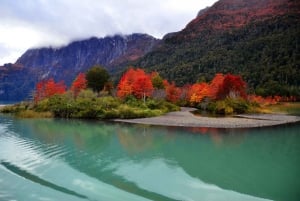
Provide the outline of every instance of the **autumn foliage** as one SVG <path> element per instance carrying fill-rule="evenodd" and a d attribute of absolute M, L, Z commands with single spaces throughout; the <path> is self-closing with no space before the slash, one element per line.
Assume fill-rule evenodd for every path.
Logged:
<path fill-rule="evenodd" d="M 248 98 L 247 97 L 246 88 L 246 84 L 242 79 L 240 76 L 236 75 L 228 74 L 224 76 L 223 74 L 219 73 L 215 75 L 215 76 L 210 83 L 206 83 L 204 82 L 200 83 L 196 83 L 191 86 L 187 94 L 187 99 L 192 105 L 200 102 L 206 97 L 210 99 L 211 100 L 221 100 L 227 97 L 235 98 L 240 97 L 244 99 Z"/>
<path fill-rule="evenodd" d="M 224 78 L 224 75 L 220 73 L 219 73 L 214 76 L 216 77 L 214 77 L 209 85 L 208 97 L 212 99 L 213 100 L 219 99 L 220 97 L 219 91 L 220 92 L 222 90 Z"/>
<path fill-rule="evenodd" d="M 166 80 L 163 80 L 157 72 L 153 72 L 149 74 L 145 73 L 145 71 L 139 68 L 135 69 L 130 67 L 122 76 L 117 87 L 117 97 L 122 98 L 132 95 L 138 99 L 142 99 L 145 101 L 147 97 L 152 97 L 166 100 L 173 103 L 182 103 L 185 105 L 196 106 L 204 100 L 215 103 L 220 102 L 218 106 L 222 103 L 226 103 L 226 100 L 232 100 L 227 108 L 234 107 L 230 104 L 235 104 L 235 99 L 246 104 L 251 103 L 256 103 L 260 105 L 270 105 L 285 101 L 293 101 L 297 100 L 296 97 L 283 97 L 277 96 L 263 97 L 255 95 L 247 95 L 247 86 L 244 80 L 238 75 L 218 73 L 210 82 L 204 82 L 192 84 L 188 84 L 182 87 L 176 86 L 174 82 L 170 82 Z M 62 94 L 66 92 L 66 87 L 63 82 L 56 82 L 52 79 L 44 80 L 36 84 L 36 90 L 34 96 L 34 101 L 37 103 L 42 100 L 50 97 L 56 94 Z M 71 85 L 70 90 L 76 99 L 79 93 L 83 90 L 87 88 L 87 82 L 86 75 L 80 72 Z M 105 86 L 105 90 L 110 91 L 113 87 L 112 83 L 107 82 Z M 161 93 L 160 96 L 155 96 L 154 91 Z"/>
<path fill-rule="evenodd" d="M 125 97 L 129 95 L 133 95 L 137 98 L 139 99 L 151 96 L 151 95 L 153 91 L 153 86 L 151 80 L 151 76 L 147 74 L 141 69 L 136 69 L 130 68 L 121 78 L 119 83 L 117 87 L 117 96 L 121 98 Z"/>
<path fill-rule="evenodd" d="M 34 99 L 35 103 L 40 102 L 38 101 L 45 99 L 43 98 L 48 98 L 56 94 L 61 94 L 65 93 L 66 89 L 66 87 L 63 81 L 56 83 L 52 78 L 48 80 L 46 80 L 40 81 L 40 82 L 36 84 L 36 90 L 34 95 Z"/>
<path fill-rule="evenodd" d="M 206 83 L 195 83 L 197 84 L 193 84 L 189 90 L 187 96 L 192 104 L 201 102 L 202 101 L 204 97 L 208 97 L 210 94 L 210 89 L 208 84 Z"/>
<path fill-rule="evenodd" d="M 166 95 L 166 100 L 172 102 L 172 103 L 176 103 L 180 98 L 181 94 L 181 90 L 178 86 L 177 88 L 174 82 L 170 84 L 169 82 L 165 80 L 164 83 Z"/>
<path fill-rule="evenodd" d="M 239 97 L 246 99 L 247 95 L 246 88 L 246 84 L 239 75 L 237 75 L 227 74 L 224 78 L 221 88 L 219 90 L 218 94 L 219 98 L 234 97 L 232 98 Z"/>
<path fill-rule="evenodd" d="M 248 99 L 250 102 L 254 102 L 262 106 L 273 105 L 274 105 L 280 102 L 293 102 L 297 101 L 297 98 L 294 96 L 287 97 L 277 96 L 270 96 L 264 97 L 251 94 L 253 95 L 248 95 Z"/>
<path fill-rule="evenodd" d="M 83 90 L 87 88 L 87 81 L 84 73 L 80 73 L 75 79 L 73 82 L 71 88 L 72 93 L 73 91 L 74 97 L 77 97 L 81 90 Z"/>

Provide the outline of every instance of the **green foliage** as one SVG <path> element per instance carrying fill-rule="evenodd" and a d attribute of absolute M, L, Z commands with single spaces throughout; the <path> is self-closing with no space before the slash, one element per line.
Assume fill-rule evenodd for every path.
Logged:
<path fill-rule="evenodd" d="M 180 109 L 180 107 L 176 105 L 171 103 L 164 100 L 156 100 L 151 99 L 147 100 L 146 104 L 149 109 L 153 110 L 157 109 L 163 111 L 164 113 L 172 111 L 179 111 Z"/>
<path fill-rule="evenodd" d="M 161 76 L 157 73 L 158 74 L 156 74 L 151 78 L 152 84 L 155 89 L 164 89 L 165 87 L 163 83 L 163 80 Z"/>
<path fill-rule="evenodd" d="M 1 112 L 14 113 L 18 116 L 24 118 L 41 118 L 47 117 L 70 118 L 110 119 L 111 118 L 136 118 L 156 116 L 171 111 L 179 110 L 179 107 L 162 100 L 147 99 L 146 102 L 138 99 L 133 96 L 129 96 L 122 100 L 118 98 L 110 96 L 98 97 L 96 96 L 98 95 L 90 90 L 82 90 L 75 99 L 71 92 L 68 92 L 64 94 L 56 95 L 50 97 L 39 102 L 33 107 L 29 103 L 23 104 L 19 104 L 2 108 Z"/>
<path fill-rule="evenodd" d="M 89 88 L 96 92 L 98 92 L 102 90 L 107 82 L 109 81 L 110 77 L 110 76 L 107 71 L 107 70 L 100 66 L 95 66 L 88 70 L 86 74 L 87 86 Z"/>
<path fill-rule="evenodd" d="M 10 113 L 17 114 L 25 110 L 30 109 L 31 109 L 32 106 L 31 105 L 29 102 L 23 102 L 13 105 L 8 105 L 1 108 L 0 107 L 0 112 L 3 113 Z"/>
<path fill-rule="evenodd" d="M 247 101 L 243 99 L 240 98 L 236 99 L 230 98 L 226 98 L 226 99 L 213 102 L 213 101 L 208 103 L 207 107 L 207 111 L 214 114 L 228 115 L 233 114 L 240 114 L 250 112 L 253 106 Z"/>
<path fill-rule="evenodd" d="M 299 102 L 295 103 L 280 103 L 275 105 L 271 105 L 266 108 L 268 109 L 272 112 L 281 113 L 285 113 L 287 114 L 300 116 L 300 103 Z"/>
<path fill-rule="evenodd" d="M 242 114 L 240 113 L 245 113 L 249 112 L 251 106 L 249 102 L 241 98 L 226 98 L 225 101 L 227 104 L 228 105 L 233 108 L 233 112 L 235 113 Z"/>
<path fill-rule="evenodd" d="M 44 99 L 40 101 L 39 100 L 38 104 L 36 104 L 34 108 L 36 110 L 34 111 L 40 112 L 44 112 L 48 110 L 48 107 L 49 99 Z"/>
<path fill-rule="evenodd" d="M 29 102 L 23 102 L 13 105 L 6 106 L 0 109 L 0 112 L 3 113 L 9 113 L 13 114 L 17 117 L 22 118 L 48 118 L 53 117 L 52 113 L 48 111 L 37 111 L 35 107 Z M 44 104 L 46 101 L 40 101 Z"/>
<path fill-rule="evenodd" d="M 53 117 L 53 114 L 50 112 L 37 112 L 33 110 L 25 110 L 21 111 L 15 115 L 19 118 L 49 118 Z"/>
<path fill-rule="evenodd" d="M 73 117 L 74 112 L 78 111 L 77 110 L 75 103 L 75 102 L 71 97 L 70 99 L 67 95 L 63 94 L 64 95 L 55 95 L 49 98 L 47 106 L 49 111 L 52 112 L 55 117 L 69 118 Z"/>

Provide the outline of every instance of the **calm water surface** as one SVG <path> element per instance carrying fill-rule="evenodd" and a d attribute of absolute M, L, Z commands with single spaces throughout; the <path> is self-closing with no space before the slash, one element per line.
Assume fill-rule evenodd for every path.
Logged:
<path fill-rule="evenodd" d="M 170 127 L 160 127 L 101 122 L 54 120 L 21 120 L 6 116 L 0 116 L 0 200 L 72 200 L 126 201 L 161 200 L 203 201 L 220 200 L 300 200 L 300 124 L 295 124 L 269 128 L 251 129 L 217 129 L 195 128 L 186 129 Z"/>

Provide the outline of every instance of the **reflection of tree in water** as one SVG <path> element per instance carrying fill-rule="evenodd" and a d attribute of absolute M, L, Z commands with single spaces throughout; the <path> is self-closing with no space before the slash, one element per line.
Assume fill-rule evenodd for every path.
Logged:
<path fill-rule="evenodd" d="M 34 136 L 31 137 L 43 143 L 43 148 L 38 148 L 45 153 L 48 152 L 47 147 L 51 147 L 52 145 L 59 146 L 63 153 L 59 155 L 59 158 L 80 172 L 84 173 L 92 178 L 98 179 L 99 181 L 107 183 L 129 192 L 136 194 L 144 195 L 153 200 L 168 200 L 155 193 L 148 192 L 125 180 L 114 174 L 115 168 L 114 166 L 120 164 L 118 163 L 124 160 L 130 160 L 121 148 L 117 137 L 117 133 L 122 130 L 129 131 L 125 135 L 130 138 L 130 130 L 135 133 L 132 137 L 132 141 L 129 146 L 134 144 L 138 146 L 138 142 L 144 143 L 141 147 L 152 147 L 152 135 L 147 134 L 147 128 L 141 128 L 134 129 L 125 125 L 121 125 L 113 123 L 97 121 L 67 120 L 47 120 L 31 120 L 26 123 L 26 126 L 31 128 Z M 136 137 L 137 142 L 133 142 L 134 137 Z M 140 138 L 137 136 L 145 136 Z M 137 146 L 133 149 L 136 150 Z"/>
<path fill-rule="evenodd" d="M 147 197 L 155 199 L 154 195 L 141 189 L 133 183 L 127 181 L 114 174 L 115 168 L 122 165 L 122 161 L 127 161 L 139 164 L 159 158 L 166 162 L 171 161 L 168 165 L 181 168 L 190 176 L 211 184 L 215 184 L 222 188 L 228 189 L 247 194 L 261 196 L 264 192 L 271 192 L 268 179 L 262 180 L 261 177 L 271 178 L 275 181 L 280 181 L 284 184 L 290 183 L 295 184 L 294 180 L 288 181 L 277 172 L 282 167 L 289 167 L 289 172 L 294 172 L 291 176 L 299 175 L 298 171 L 299 167 L 295 163 L 299 154 L 299 141 L 298 134 L 299 126 L 276 127 L 272 128 L 242 129 L 189 128 L 167 127 L 158 127 L 138 125 L 116 124 L 97 122 L 55 120 L 31 120 L 19 125 L 19 130 L 33 130 L 35 134 L 28 137 L 41 142 L 37 145 L 38 149 L 45 149 L 39 148 L 40 144 L 51 145 L 57 145 L 63 148 L 65 152 L 61 157 L 66 163 L 89 176 L 133 193 L 140 194 L 145 194 L 149 193 Z M 277 186 L 273 184 L 274 189 L 279 189 L 279 182 Z M 269 162 L 274 166 L 267 166 Z M 275 155 L 276 161 L 273 161 Z M 275 167 L 270 169 L 266 167 Z"/>
<path fill-rule="evenodd" d="M 200 127 L 196 127 L 194 128 L 187 128 L 188 131 L 193 133 L 196 134 L 206 135 L 210 136 L 212 140 L 216 146 L 233 146 L 241 144 L 245 140 L 246 134 L 249 129 L 243 128 L 223 128 L 225 129 L 219 128 Z"/>
<path fill-rule="evenodd" d="M 76 120 L 44 120 L 36 120 L 32 121 L 30 125 L 34 131 L 35 137 L 44 142 L 48 144 L 55 144 L 68 145 L 68 147 L 75 147 L 82 150 L 87 149 L 97 151 L 95 150 L 99 150 L 106 145 L 114 130 L 112 126 L 109 126 L 101 122 L 97 122 L 97 124 L 92 122 Z"/>
<path fill-rule="evenodd" d="M 153 137 L 151 133 L 146 126 L 129 126 L 125 127 L 118 127 L 117 130 L 117 135 L 120 143 L 125 150 L 129 153 L 139 153 L 148 149 L 152 147 L 153 145 Z"/>
<path fill-rule="evenodd" d="M 153 151 L 160 149 L 167 143 L 171 141 L 176 139 L 175 132 L 171 130 L 170 131 L 171 127 L 165 127 L 145 125 L 131 124 L 119 124 L 116 130 L 119 141 L 123 148 L 130 154 L 140 154 L 143 152 L 149 152 L 153 153 Z"/>

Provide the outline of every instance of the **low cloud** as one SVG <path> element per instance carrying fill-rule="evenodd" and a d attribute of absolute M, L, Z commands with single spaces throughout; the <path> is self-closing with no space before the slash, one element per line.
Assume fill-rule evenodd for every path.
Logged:
<path fill-rule="evenodd" d="M 187 0 L 183 1 L 177 0 L 147 0 L 143 1 L 135 0 L 116 0 L 112 1 L 98 0 L 18 0 L 1 0 L 0 5 L 0 65 L 4 62 L 15 62 L 6 60 L 1 51 L 7 51 L 7 55 L 18 50 L 20 55 L 28 48 L 53 45 L 64 45 L 73 40 L 87 38 L 93 36 L 102 37 L 119 33 L 125 34 L 138 33 L 147 33 L 155 37 L 160 38 L 167 33 L 181 30 L 190 21 L 194 18 L 199 10 L 205 7 L 213 4 L 216 0 Z M 4 36 L 3 31 L 7 33 Z"/>

